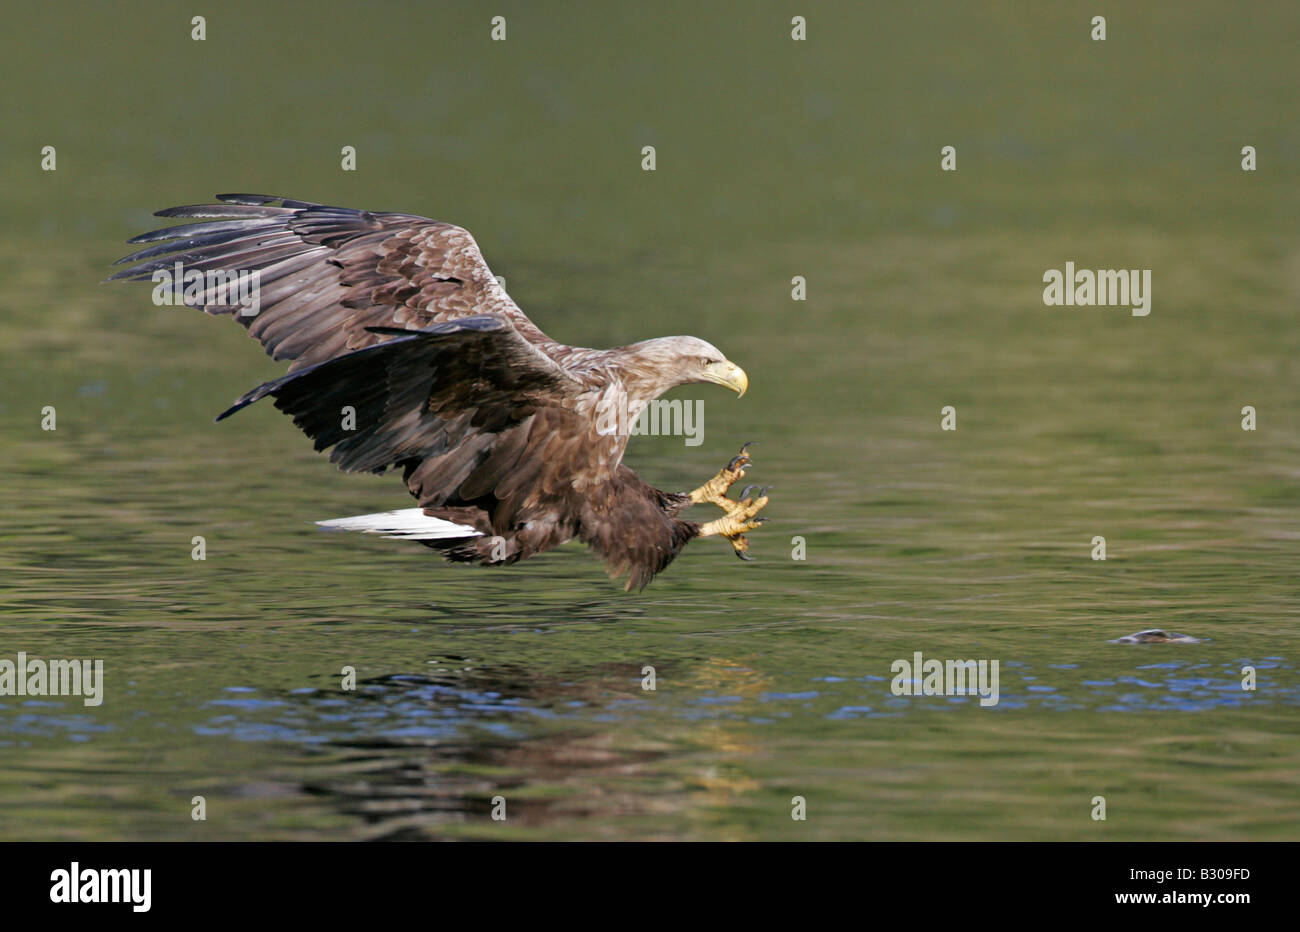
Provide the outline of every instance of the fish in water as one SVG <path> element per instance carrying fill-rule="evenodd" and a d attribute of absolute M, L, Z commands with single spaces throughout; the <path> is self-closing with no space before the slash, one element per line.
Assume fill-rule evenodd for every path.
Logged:
<path fill-rule="evenodd" d="M 1200 639 L 1181 634 L 1167 632 L 1161 629 L 1148 629 L 1107 642 L 1114 644 L 1179 643 L 1199 643 Z"/>

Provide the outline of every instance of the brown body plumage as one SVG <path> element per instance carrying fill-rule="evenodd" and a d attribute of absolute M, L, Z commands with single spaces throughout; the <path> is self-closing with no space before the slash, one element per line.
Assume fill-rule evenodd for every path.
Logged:
<path fill-rule="evenodd" d="M 459 527 L 464 533 L 439 525 L 437 538 L 403 532 L 456 561 L 507 565 L 577 537 L 601 555 L 613 575 L 628 575 L 628 589 L 643 587 L 695 536 L 725 535 L 744 556 L 744 531 L 752 529 L 766 497 L 734 503 L 722 494 L 750 463 L 742 454 L 713 483 L 692 494 L 657 491 L 621 463 L 629 435 L 625 429 L 610 429 L 608 412 L 623 410 L 628 424 L 658 394 L 685 382 L 714 381 L 744 393 L 746 375 L 708 343 L 693 337 L 667 337 L 610 350 L 585 349 L 554 342 L 532 323 L 501 288 L 467 230 L 409 214 L 366 212 L 268 196 L 222 195 L 220 204 L 166 209 L 158 216 L 202 219 L 135 237 L 131 243 L 155 243 L 119 261 L 135 264 L 113 278 L 154 281 L 173 270 L 256 274 L 261 300 L 253 315 L 231 303 L 224 288 L 199 284 L 183 303 L 240 320 L 274 359 L 291 361 L 288 375 L 253 389 L 217 420 L 268 395 L 342 470 L 378 472 L 401 466 L 407 487 L 427 517 Z M 704 526 L 677 516 L 695 501 L 715 501 L 729 514 Z M 350 423 L 341 414 L 347 407 L 356 413 Z"/>

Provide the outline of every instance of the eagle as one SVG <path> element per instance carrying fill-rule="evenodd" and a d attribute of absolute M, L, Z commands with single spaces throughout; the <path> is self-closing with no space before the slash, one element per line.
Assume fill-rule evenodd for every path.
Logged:
<path fill-rule="evenodd" d="M 727 493 L 753 464 L 746 444 L 715 476 L 691 492 L 656 489 L 623 463 L 630 425 L 651 401 L 678 384 L 712 382 L 745 394 L 748 375 L 712 345 L 694 336 L 667 336 L 606 350 L 564 345 L 544 334 L 509 297 L 466 229 L 416 215 L 335 207 L 281 196 L 226 194 L 211 204 L 167 208 L 154 216 L 189 221 L 142 234 L 127 242 L 147 245 L 115 263 L 128 266 L 108 280 L 153 281 L 155 303 L 178 303 L 238 320 L 274 360 L 289 361 L 287 374 L 250 390 L 216 419 L 221 420 L 267 396 L 343 471 L 379 473 L 398 468 L 418 507 L 316 523 L 328 529 L 360 531 L 419 542 L 451 561 L 504 567 L 577 538 L 603 559 L 610 576 L 640 591 L 695 538 L 723 537 L 741 559 L 751 559 L 746 534 L 760 526 L 769 488 L 748 487 L 734 500 Z M 685 520 L 680 512 L 700 502 L 718 505 L 724 514 L 705 523 Z"/>

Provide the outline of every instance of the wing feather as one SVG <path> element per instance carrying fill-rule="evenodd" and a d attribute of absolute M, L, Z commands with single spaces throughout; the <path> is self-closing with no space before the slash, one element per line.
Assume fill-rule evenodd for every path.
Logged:
<path fill-rule="evenodd" d="M 185 302 L 212 314 L 229 314 L 246 327 L 274 359 L 291 361 L 292 372 L 381 341 L 369 328 L 388 325 L 416 331 L 443 322 L 486 314 L 502 318 L 525 339 L 541 347 L 556 347 L 511 300 L 493 275 L 472 236 L 461 227 L 410 214 L 355 210 L 269 195 L 219 194 L 219 203 L 168 208 L 157 213 L 160 217 L 198 220 L 133 236 L 131 244 L 149 244 L 117 262 L 126 266 L 109 280 L 150 281 L 155 272 L 173 269 L 179 261 L 185 271 L 257 273 L 260 304 L 255 314 L 236 313 L 218 285 Z"/>
<path fill-rule="evenodd" d="M 439 456 L 482 434 L 490 441 L 544 407 L 563 407 L 586 387 L 521 336 L 501 317 L 482 315 L 438 324 L 420 331 L 378 327 L 375 335 L 385 341 L 299 370 L 252 389 L 216 419 L 221 420 L 268 395 L 315 443 L 316 450 L 332 448 L 331 459 L 343 470 L 380 472 L 397 464 Z M 350 420 L 344 415 L 349 407 L 355 416 Z"/>

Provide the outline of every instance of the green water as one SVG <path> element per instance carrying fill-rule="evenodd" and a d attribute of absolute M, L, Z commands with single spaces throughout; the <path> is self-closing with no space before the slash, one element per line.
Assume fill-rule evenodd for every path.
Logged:
<path fill-rule="evenodd" d="M 0 451 L 0 657 L 102 658 L 106 699 L 0 697 L 0 839 L 1293 839 L 1300 836 L 1297 637 L 1300 494 L 1296 48 L 1300 7 L 1165 2 L 1110 12 L 1106 43 L 1087 39 L 1096 4 L 809 4 L 809 41 L 791 42 L 788 4 L 688 4 L 630 9 L 507 3 L 343 8 L 230 4 L 209 13 L 207 42 L 189 40 L 191 5 L 33 7 L 7 12 L 0 94 Z M 470 227 L 515 299 L 557 340 L 598 347 L 679 332 L 711 340 L 751 374 L 746 398 L 699 386 L 671 396 L 705 400 L 705 443 L 638 438 L 626 461 L 661 488 L 686 489 L 711 476 L 744 440 L 757 440 L 753 480 L 777 486 L 747 565 L 719 541 L 696 542 L 642 595 L 625 595 L 577 544 L 503 571 L 447 566 L 413 544 L 316 531 L 313 520 L 408 506 L 397 478 L 340 475 L 269 405 L 214 426 L 211 418 L 246 389 L 281 372 L 237 326 L 150 303 L 148 289 L 98 285 L 155 208 L 245 189 L 439 217 Z M 1042 273 L 1072 260 L 1080 267 L 1152 269 L 1152 312 L 1042 305 Z M 890 664 L 913 656 L 999 659 L 1002 701 L 893 696 Z M 1202 643 L 1122 647 L 1106 641 L 1152 626 L 1192 635 Z M 940 146 L 957 146 L 958 172 L 938 171 Z M 339 171 L 341 146 L 357 146 L 358 172 Z M 1258 148 L 1259 171 L 1240 171 L 1241 146 Z M 57 147 L 57 172 L 39 171 L 41 146 Z M 507 42 L 487 38 L 495 14 L 507 16 Z M 657 171 L 641 172 L 641 146 L 657 146 Z M 942 406 L 957 407 L 957 431 L 939 430 Z M 790 300 L 792 276 L 807 277 L 808 301 Z M 1241 430 L 1242 406 L 1256 407 L 1258 430 Z M 806 798 L 807 821 L 791 820 L 791 797 Z M 343 666 L 356 668 L 357 690 L 339 689 Z M 56 407 L 57 430 L 40 430 L 44 405 Z M 194 535 L 207 539 L 207 560 L 190 559 Z M 1107 798 L 1107 821 L 1092 820 L 1093 796 Z M 1256 691 L 1240 688 L 1245 665 L 1259 671 Z M 196 795 L 207 798 L 206 822 L 189 817 Z M 657 690 L 641 689 L 643 666 L 656 667 Z M 493 797 L 507 798 L 506 821 L 490 818 Z M 1090 559 L 1095 535 L 1107 539 L 1107 560 Z"/>

